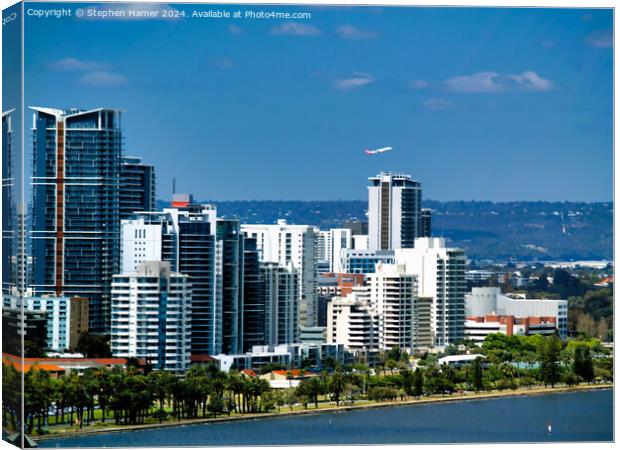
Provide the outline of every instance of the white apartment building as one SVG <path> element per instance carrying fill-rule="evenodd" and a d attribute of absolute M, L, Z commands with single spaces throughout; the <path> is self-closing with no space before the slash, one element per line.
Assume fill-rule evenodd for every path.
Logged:
<path fill-rule="evenodd" d="M 368 222 L 369 250 L 392 250 L 400 248 L 412 248 L 416 238 L 421 236 L 421 186 L 419 182 L 412 179 L 410 175 L 398 174 L 392 174 L 388 172 L 381 172 L 378 176 L 368 178 L 371 183 L 368 187 Z"/>
<path fill-rule="evenodd" d="M 327 316 L 327 325 L 326 338 L 328 343 L 343 344 L 346 349 L 357 355 L 364 355 L 380 351 L 380 318 L 377 312 L 369 303 L 366 288 L 354 288 L 353 292 L 344 297 L 335 297 L 328 303 Z"/>
<path fill-rule="evenodd" d="M 186 275 L 170 272 L 170 262 L 142 262 L 135 272 L 122 274 L 113 276 L 112 289 L 111 348 L 114 357 L 134 357 L 145 359 L 156 368 L 173 371 L 185 371 L 190 364 L 191 338 L 190 330 L 191 322 L 191 286 Z"/>
<path fill-rule="evenodd" d="M 282 266 L 277 263 L 263 261 L 260 265 L 260 277 L 266 310 L 266 318 L 265 329 L 266 337 L 265 342 L 269 345 L 276 345 L 285 343 L 298 342 L 299 338 L 298 311 L 298 276 L 297 271 L 290 262 L 287 266 Z"/>
<path fill-rule="evenodd" d="M 415 242 L 415 248 L 399 249 L 395 250 L 395 257 L 396 263 L 405 265 L 407 274 L 416 275 L 418 280 L 418 289 L 417 293 L 419 297 L 432 298 L 431 317 L 434 345 L 439 346 L 447 345 L 463 338 L 465 317 L 465 293 L 466 289 L 465 272 L 466 258 L 463 250 L 458 248 L 447 248 L 443 238 L 417 238 Z"/>
<path fill-rule="evenodd" d="M 342 267 L 341 254 L 341 250 L 352 248 L 353 244 L 352 236 L 352 232 L 350 229 L 342 228 L 332 229 L 319 232 L 317 250 L 317 260 L 326 261 L 329 263 L 329 273 L 344 273 L 344 267 Z"/>
<path fill-rule="evenodd" d="M 557 328 L 558 334 L 564 340 L 567 336 L 568 306 L 567 300 L 536 299 L 517 298 L 502 294 L 500 288 L 496 287 L 480 287 L 478 288 L 472 288 L 472 292 L 465 295 L 465 307 L 467 317 L 483 317 L 488 315 L 509 316 L 513 316 L 518 319 L 522 319 L 530 317 L 554 317 Z"/>
<path fill-rule="evenodd" d="M 414 305 L 417 295 L 417 283 L 416 276 L 407 273 L 404 265 L 390 264 L 378 264 L 375 273 L 368 275 L 366 279 L 370 303 L 381 318 L 380 347 L 386 351 L 394 347 L 409 350 L 413 347 L 413 333 Z"/>
<path fill-rule="evenodd" d="M 298 286 L 299 314 L 299 326 L 316 326 L 317 322 L 318 302 L 317 291 L 317 271 L 315 253 L 318 234 L 313 226 L 287 224 L 286 220 L 278 220 L 277 224 L 244 224 L 240 226 L 246 237 L 256 239 L 261 261 L 277 263 L 284 266 L 290 263 L 298 272 L 299 282 Z"/>
<path fill-rule="evenodd" d="M 367 285 L 360 287 L 354 287 L 352 293 L 345 297 L 335 297 L 328 303 L 327 332 L 328 342 L 344 344 L 347 349 L 356 353 L 386 350 L 396 347 L 410 351 L 424 350 L 433 346 L 434 336 L 431 324 L 432 299 L 417 296 L 417 276 L 407 273 L 404 265 L 378 263 L 376 272 L 366 277 Z"/>

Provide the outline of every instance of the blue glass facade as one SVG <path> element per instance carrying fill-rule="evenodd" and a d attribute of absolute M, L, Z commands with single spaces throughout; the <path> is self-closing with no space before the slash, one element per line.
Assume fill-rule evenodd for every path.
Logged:
<path fill-rule="evenodd" d="M 155 211 L 156 196 L 155 173 L 154 166 L 143 164 L 141 157 L 124 156 L 121 163 L 120 180 L 120 193 L 119 197 L 120 205 L 120 220 L 130 218 L 134 212 L 148 211 Z"/>
<path fill-rule="evenodd" d="M 109 328 L 110 310 L 110 291 L 112 275 L 118 273 L 120 248 L 119 184 L 122 141 L 119 111 L 104 109 L 88 111 L 62 111 L 43 108 L 34 108 L 31 227 L 32 268 L 28 282 L 36 295 L 51 294 L 85 297 L 90 301 L 90 331 L 95 332 L 107 332 Z"/>

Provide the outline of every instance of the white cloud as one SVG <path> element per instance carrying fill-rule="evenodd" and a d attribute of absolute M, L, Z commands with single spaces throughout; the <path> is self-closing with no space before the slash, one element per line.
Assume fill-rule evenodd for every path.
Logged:
<path fill-rule="evenodd" d="M 369 74 L 365 73 L 361 73 L 355 72 L 353 77 L 349 78 L 333 80 L 332 84 L 332 88 L 339 90 L 349 90 L 372 83 L 375 79 Z"/>
<path fill-rule="evenodd" d="M 321 34 L 321 31 L 317 28 L 313 26 L 305 24 L 294 22 L 287 22 L 282 24 L 271 29 L 271 34 L 278 35 L 285 35 L 308 36 L 316 36 Z"/>
<path fill-rule="evenodd" d="M 613 35 L 611 31 L 595 31 L 586 37 L 586 43 L 594 47 L 601 48 L 611 48 L 613 45 Z"/>
<path fill-rule="evenodd" d="M 92 86 L 111 87 L 116 87 L 121 86 L 127 84 L 127 79 L 122 75 L 105 71 L 100 70 L 84 74 L 79 80 L 80 83 Z"/>
<path fill-rule="evenodd" d="M 108 63 L 93 61 L 83 61 L 72 57 L 68 57 L 61 60 L 50 63 L 48 67 L 54 70 L 65 71 L 87 71 L 100 70 L 109 67 Z"/>
<path fill-rule="evenodd" d="M 426 99 L 423 103 L 424 108 L 428 110 L 435 111 L 448 110 L 453 108 L 454 104 L 449 100 L 443 99 L 433 98 L 435 99 Z"/>
<path fill-rule="evenodd" d="M 553 89 L 553 83 L 549 80 L 543 78 L 533 71 L 526 71 L 520 74 L 502 74 L 492 71 L 485 71 L 468 75 L 455 77 L 444 82 L 446 89 L 457 92 L 480 93 L 493 93 L 523 91 L 547 91 Z"/>
<path fill-rule="evenodd" d="M 337 28 L 337 32 L 340 37 L 344 39 L 373 39 L 379 37 L 379 33 L 375 31 L 369 30 L 360 29 L 355 27 L 351 25 L 343 25 Z"/>
<path fill-rule="evenodd" d="M 427 81 L 419 79 L 415 80 L 411 80 L 410 82 L 410 86 L 416 89 L 426 89 L 429 85 L 429 83 Z"/>

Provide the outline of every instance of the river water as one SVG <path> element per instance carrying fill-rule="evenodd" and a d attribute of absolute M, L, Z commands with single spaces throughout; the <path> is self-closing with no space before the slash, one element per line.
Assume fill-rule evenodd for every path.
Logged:
<path fill-rule="evenodd" d="M 106 447 L 159 446 L 294 445 L 440 443 L 517 442 L 613 441 L 613 390 L 595 391 L 468 401 L 450 403 L 392 407 L 301 416 L 193 425 L 156 429 L 142 430 L 42 441 L 40 447 Z"/>

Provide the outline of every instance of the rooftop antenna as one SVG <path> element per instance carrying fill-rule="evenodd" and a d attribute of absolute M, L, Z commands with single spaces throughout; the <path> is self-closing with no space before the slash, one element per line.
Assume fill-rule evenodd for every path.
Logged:
<path fill-rule="evenodd" d="M 176 194 L 176 179 L 177 178 L 173 177 L 172 186 L 172 191 L 173 195 Z"/>

